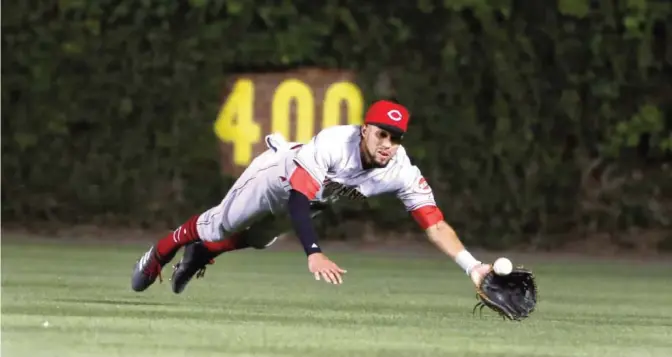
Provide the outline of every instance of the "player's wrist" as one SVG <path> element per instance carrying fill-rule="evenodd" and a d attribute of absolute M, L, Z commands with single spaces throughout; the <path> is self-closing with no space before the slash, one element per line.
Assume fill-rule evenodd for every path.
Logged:
<path fill-rule="evenodd" d="M 482 264 L 482 262 L 473 257 L 471 253 L 466 250 L 463 250 L 457 254 L 455 258 L 455 262 L 464 270 L 467 275 L 471 275 L 472 270 L 476 267 Z"/>

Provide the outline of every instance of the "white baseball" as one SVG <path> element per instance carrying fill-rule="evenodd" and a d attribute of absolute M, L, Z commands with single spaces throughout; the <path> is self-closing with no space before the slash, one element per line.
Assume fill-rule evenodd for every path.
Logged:
<path fill-rule="evenodd" d="M 498 275 L 507 275 L 511 273 L 512 269 L 513 268 L 512 263 L 508 258 L 502 257 L 500 258 L 499 258 L 494 262 L 493 267 L 494 272 Z"/>

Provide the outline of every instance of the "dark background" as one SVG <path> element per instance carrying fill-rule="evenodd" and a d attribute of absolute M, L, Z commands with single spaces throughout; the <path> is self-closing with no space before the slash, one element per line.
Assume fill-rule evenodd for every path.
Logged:
<path fill-rule="evenodd" d="M 375 2 L 371 1 L 125 1 L 10 1 L 3 1 L 2 22 L 2 219 L 4 228 L 54 229 L 85 224 L 111 228 L 170 228 L 220 201 L 232 181 L 223 165 L 221 143 L 212 130 L 228 84 L 242 72 L 263 75 L 312 68 L 349 72 L 362 90 L 365 106 L 379 98 L 395 99 L 410 108 L 413 118 L 405 146 L 432 186 L 447 219 L 468 244 L 492 248 L 524 247 L 558 249 L 580 242 L 614 246 L 626 251 L 672 249 L 672 3 L 666 0 L 462 1 Z M 355 207 L 334 207 L 325 215 L 321 229 L 328 239 L 362 239 L 362 226 L 379 240 L 399 238 L 404 231 L 419 233 L 399 202 L 383 197 Z M 310 83 L 317 92 L 322 91 L 334 78 L 325 76 Z M 255 98 L 268 101 L 263 90 Z"/>

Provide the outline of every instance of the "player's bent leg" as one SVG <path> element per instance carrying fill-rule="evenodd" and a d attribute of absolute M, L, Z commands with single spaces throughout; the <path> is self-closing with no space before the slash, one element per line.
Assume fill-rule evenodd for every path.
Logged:
<path fill-rule="evenodd" d="M 136 291 L 142 291 L 152 285 L 157 278 L 161 279 L 161 270 L 176 254 L 181 247 L 198 242 L 203 242 L 189 250 L 197 251 L 201 248 L 205 248 L 214 254 L 221 254 L 221 252 L 245 248 L 249 246 L 236 233 L 256 220 L 271 212 L 267 198 L 270 184 L 273 178 L 277 179 L 277 173 L 273 172 L 273 167 L 278 167 L 277 160 L 273 152 L 269 150 L 256 158 L 238 179 L 219 205 L 213 207 L 199 215 L 193 217 L 154 245 L 139 259 L 134 268 L 131 287 Z M 198 258 L 200 262 L 201 255 L 197 255 Z"/>
<path fill-rule="evenodd" d="M 181 293 L 191 279 L 195 276 L 202 276 L 207 265 L 214 263 L 214 258 L 225 252 L 243 249 L 250 247 L 257 248 L 263 248 L 271 239 L 261 242 L 256 238 L 250 238 L 258 235 L 248 227 L 263 225 L 274 219 L 271 206 L 268 201 L 269 180 L 277 177 L 269 176 L 265 170 L 258 170 L 260 175 L 256 175 L 252 164 L 237 181 L 220 205 L 205 212 L 200 216 L 196 225 L 200 241 L 189 245 L 185 250 L 184 256 L 179 263 L 175 265 L 172 277 L 172 288 L 175 293 Z"/>
<path fill-rule="evenodd" d="M 236 192 L 232 190 L 227 195 L 218 205 L 198 215 L 192 217 L 174 231 L 161 239 L 148 250 L 136 263 L 133 273 L 131 286 L 134 291 L 144 291 L 155 282 L 158 277 L 161 282 L 161 269 L 172 260 L 180 248 L 196 242 L 204 241 L 204 244 L 212 246 L 211 250 L 231 250 L 239 247 L 235 244 L 231 244 L 235 237 L 225 240 L 225 235 L 222 227 L 226 225 L 225 219 L 230 205 L 231 198 L 235 196 Z"/>
<path fill-rule="evenodd" d="M 173 268 L 171 283 L 173 292 L 177 294 L 183 292 L 189 282 L 194 276 L 197 278 L 203 277 L 207 266 L 213 264 L 215 258 L 223 253 L 247 248 L 262 249 L 266 248 L 276 241 L 276 237 L 268 239 L 268 235 L 264 235 L 255 227 L 263 227 L 264 223 L 274 218 L 271 214 L 267 218 L 242 231 L 233 234 L 219 241 L 205 241 L 203 240 L 189 244 L 185 248 L 183 257 Z"/>
<path fill-rule="evenodd" d="M 235 239 L 231 232 L 236 232 L 235 227 L 244 227 L 245 222 L 263 214 L 269 209 L 262 204 L 267 192 L 270 168 L 277 167 L 277 159 L 270 150 L 255 158 L 218 205 L 192 218 L 155 244 L 139 259 L 134 268 L 131 286 L 135 291 L 143 291 L 153 284 L 157 277 L 161 280 L 161 270 L 167 263 L 171 261 L 180 248 L 189 244 L 200 241 L 204 241 L 203 246 L 214 251 L 240 249 L 241 245 L 228 242 L 218 243 L 226 238 Z"/>

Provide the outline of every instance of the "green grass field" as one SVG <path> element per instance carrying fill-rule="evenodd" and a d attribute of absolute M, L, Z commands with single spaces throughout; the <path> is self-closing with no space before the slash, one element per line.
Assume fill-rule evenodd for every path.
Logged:
<path fill-rule="evenodd" d="M 245 251 L 223 256 L 208 270 L 204 279 L 194 280 L 182 295 L 173 295 L 169 285 L 170 269 L 164 269 L 164 281 L 141 294 L 130 291 L 130 274 L 133 263 L 146 246 L 130 246 L 20 243 L 2 241 L 2 357 L 27 356 L 124 356 L 314 356 L 318 357 L 353 356 L 488 356 L 561 356 L 618 357 L 672 356 L 672 265 L 558 263 L 532 264 L 538 278 L 541 298 L 538 311 L 523 323 L 508 322 L 484 310 L 483 319 L 470 315 L 475 299 L 470 281 L 452 262 L 438 259 L 405 258 L 356 254 L 331 254 L 332 258 L 348 270 L 344 286 L 334 286 L 312 280 L 300 252 Z"/>

